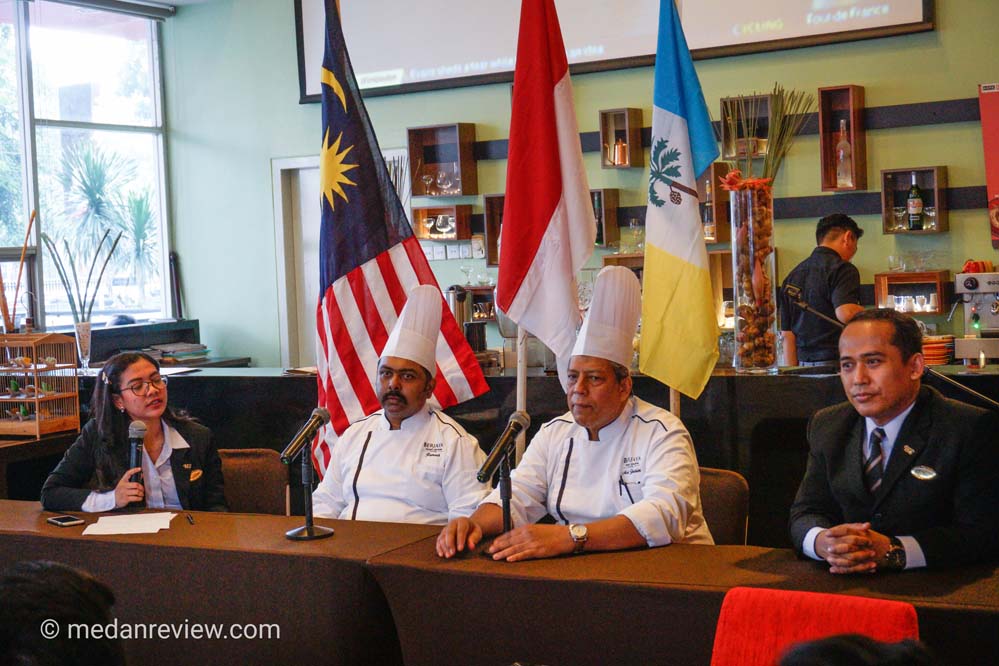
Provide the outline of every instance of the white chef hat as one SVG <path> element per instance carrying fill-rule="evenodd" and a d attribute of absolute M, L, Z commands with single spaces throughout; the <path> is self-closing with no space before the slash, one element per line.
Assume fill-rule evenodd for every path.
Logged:
<path fill-rule="evenodd" d="M 431 285 L 420 285 L 410 292 L 407 301 L 394 326 L 381 355 L 382 359 L 389 356 L 410 360 L 422 366 L 434 377 L 436 370 L 436 355 L 435 351 L 441 325 L 443 301 L 438 289 Z"/>
<path fill-rule="evenodd" d="M 633 355 L 633 340 L 641 313 L 641 289 L 638 279 L 630 269 L 620 266 L 607 266 L 600 271 L 594 283 L 591 303 L 570 356 L 583 355 L 602 358 L 627 367 L 631 366 Z"/>

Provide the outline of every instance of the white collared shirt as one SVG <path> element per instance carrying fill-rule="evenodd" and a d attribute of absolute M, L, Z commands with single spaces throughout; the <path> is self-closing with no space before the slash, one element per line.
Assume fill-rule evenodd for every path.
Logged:
<path fill-rule="evenodd" d="M 401 422 L 399 430 L 393 430 L 381 410 L 351 425 L 334 445 L 330 461 L 323 479 L 313 494 L 313 515 L 332 518 L 445 525 L 449 520 L 470 515 L 490 489 L 488 485 L 477 481 L 476 474 L 485 457 L 476 440 L 446 414 L 427 405 L 424 409 Z"/>
<path fill-rule="evenodd" d="M 885 438 L 881 441 L 882 455 L 882 470 L 886 469 L 897 439 L 905 420 L 915 406 L 915 399 L 905 410 L 885 424 L 880 426 L 871 417 L 865 417 L 865 435 L 862 448 L 863 458 L 860 464 L 869 458 L 871 450 L 870 435 L 877 428 L 881 428 L 885 433 Z M 906 564 L 905 569 L 921 568 L 926 566 L 925 556 L 918 542 L 912 536 L 897 536 L 906 552 Z M 805 555 L 813 559 L 822 560 L 815 552 L 815 541 L 819 533 L 827 528 L 817 526 L 810 529 L 803 539 L 802 550 Z"/>
<path fill-rule="evenodd" d="M 174 429 L 161 420 L 164 437 L 162 449 L 156 461 L 152 461 L 147 450 L 143 448 L 142 471 L 146 506 L 150 508 L 165 508 L 178 509 L 182 508 L 176 486 L 170 461 L 172 451 L 190 448 L 185 439 Z M 85 512 L 101 512 L 113 510 L 115 506 L 114 489 L 104 492 L 91 492 L 83 503 L 81 509 Z"/>
<path fill-rule="evenodd" d="M 599 430 L 599 441 L 590 441 L 587 429 L 577 424 L 569 412 L 543 425 L 528 447 L 521 461 L 511 473 L 512 492 L 511 511 L 514 526 L 533 524 L 547 513 L 561 523 L 588 523 L 621 515 L 627 517 L 651 547 L 677 542 L 713 545 L 713 539 L 704 518 L 699 495 L 699 471 L 695 452 L 688 433 L 679 419 L 665 410 L 632 396 L 614 421 Z M 501 504 L 498 488 L 483 503 Z"/>

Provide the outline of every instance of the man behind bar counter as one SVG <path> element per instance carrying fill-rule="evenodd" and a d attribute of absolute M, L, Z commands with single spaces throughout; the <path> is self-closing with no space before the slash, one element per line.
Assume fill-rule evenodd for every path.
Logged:
<path fill-rule="evenodd" d="M 588 551 L 660 546 L 676 542 L 708 544 L 714 543 L 703 515 L 699 492 L 699 469 L 690 437 L 680 420 L 666 411 L 633 396 L 629 369 L 633 354 L 633 339 L 641 310 L 640 284 L 634 274 L 624 267 L 604 267 L 595 281 L 591 305 L 572 352 L 568 373 L 568 412 L 544 425 L 532 441 L 518 467 L 511 473 L 512 491 L 511 512 L 515 529 L 496 538 L 487 551 L 495 560 L 515 561 Z M 503 530 L 499 491 L 493 491 L 470 517 L 452 520 L 440 534 L 435 549 L 440 557 L 450 557 Z M 557 525 L 536 524 L 547 512 L 557 520 Z"/>
<path fill-rule="evenodd" d="M 860 273 L 850 261 L 857 252 L 859 239 L 864 233 L 852 218 L 842 214 L 832 214 L 820 219 L 816 228 L 816 247 L 810 256 L 795 267 L 784 280 L 778 298 L 781 332 L 783 339 L 783 365 L 836 365 L 839 327 L 799 308 L 791 302 L 786 288 L 791 284 L 801 290 L 801 298 L 818 312 L 845 324 L 864 308 L 860 304 Z"/>
<path fill-rule="evenodd" d="M 944 397 L 931 387 L 920 386 L 924 365 L 919 328 L 910 317 L 889 309 L 862 311 L 845 327 L 839 342 L 841 380 L 849 401 L 816 412 L 807 429 L 810 448 L 806 471 L 791 509 L 790 528 L 793 548 L 809 557 L 829 563 L 831 573 L 893 571 L 923 567 L 936 568 L 997 558 L 999 554 L 999 447 L 996 442 L 999 420 L 996 414 Z"/>

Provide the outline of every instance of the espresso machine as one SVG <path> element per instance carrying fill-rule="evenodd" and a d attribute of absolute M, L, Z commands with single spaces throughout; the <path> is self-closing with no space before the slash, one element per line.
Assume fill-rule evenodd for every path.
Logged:
<path fill-rule="evenodd" d="M 999 358 L 999 271 L 986 273 L 961 273 L 955 277 L 955 299 L 963 304 L 965 337 L 955 339 L 955 358 L 978 360 L 983 354 L 986 359 L 994 361 Z"/>

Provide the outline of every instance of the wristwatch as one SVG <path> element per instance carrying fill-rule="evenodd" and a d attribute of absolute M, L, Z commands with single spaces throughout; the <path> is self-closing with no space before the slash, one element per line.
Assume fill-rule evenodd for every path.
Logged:
<path fill-rule="evenodd" d="M 889 550 L 885 553 L 884 563 L 880 568 L 886 571 L 892 571 L 896 572 L 904 570 L 906 565 L 906 552 L 900 540 L 896 537 L 891 537 Z"/>
<path fill-rule="evenodd" d="M 583 552 L 586 543 L 588 539 L 588 530 L 586 525 L 573 523 L 568 525 L 570 535 L 575 545 L 573 553 L 576 554 Z"/>

